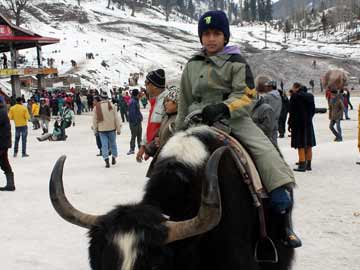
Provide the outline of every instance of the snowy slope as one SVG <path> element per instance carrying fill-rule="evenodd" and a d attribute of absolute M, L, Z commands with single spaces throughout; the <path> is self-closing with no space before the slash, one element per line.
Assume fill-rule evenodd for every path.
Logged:
<path fill-rule="evenodd" d="M 97 150 L 94 136 L 90 128 L 91 122 L 91 114 L 76 117 L 76 126 L 67 130 L 69 137 L 66 142 L 39 142 L 34 138 L 42 132 L 29 129 L 28 146 L 29 158 L 9 158 L 15 172 L 16 192 L 0 192 L 0 270 L 73 270 L 89 270 L 87 247 L 88 241 L 85 230 L 67 223 L 58 216 L 51 205 L 48 192 L 48 184 L 52 168 L 57 158 L 64 154 L 67 155 L 64 172 L 65 190 L 71 202 L 80 210 L 95 214 L 103 214 L 117 204 L 140 201 L 145 180 L 145 174 L 149 162 L 137 163 L 134 156 L 126 156 L 129 147 L 130 133 L 128 124 L 124 124 L 122 134 L 117 137 L 119 152 L 118 164 L 108 169 L 104 169 L 104 163 L 101 157 L 96 157 Z M 303 247 L 296 250 L 297 254 L 293 270 L 317 270 L 321 269 L 334 270 L 358 270 L 360 263 L 360 217 L 355 214 L 360 211 L 359 182 L 360 166 L 355 164 L 360 158 L 357 148 L 357 111 L 350 111 L 351 120 L 342 122 L 344 133 L 344 143 L 333 143 L 333 137 L 328 128 L 327 114 L 316 115 L 314 120 L 317 141 L 318 145 L 313 149 L 313 172 L 296 173 L 297 188 L 295 192 L 296 202 L 294 213 L 296 231 L 303 240 Z M 287 162 L 293 167 L 297 159 L 297 152 L 290 148 L 290 138 L 280 139 L 280 146 Z M 325 107 L 326 100 L 322 97 L 316 99 L 317 107 Z M 352 103 L 356 109 L 360 103 L 360 98 L 353 98 Z M 4 178 L 1 174 L 0 187 L 4 185 Z M 148 111 L 143 111 L 146 119 Z"/>

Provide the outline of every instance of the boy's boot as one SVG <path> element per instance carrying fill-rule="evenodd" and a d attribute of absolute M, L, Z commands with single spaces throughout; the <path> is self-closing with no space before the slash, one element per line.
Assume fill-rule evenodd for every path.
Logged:
<path fill-rule="evenodd" d="M 112 165 L 115 165 L 116 163 L 116 159 L 113 155 L 112 157 Z"/>
<path fill-rule="evenodd" d="M 6 178 L 7 182 L 6 186 L 1 188 L 0 187 L 0 191 L 15 191 L 14 179 L 14 175 L 13 172 L 7 172 L 9 173 L 5 173 Z"/>
<path fill-rule="evenodd" d="M 105 165 L 106 163 L 105 167 L 108 168 L 110 167 L 109 158 L 105 159 Z"/>
<path fill-rule="evenodd" d="M 305 172 L 306 170 L 306 163 L 305 161 L 303 162 L 299 162 L 298 168 L 295 168 L 292 170 L 300 172 Z"/>
<path fill-rule="evenodd" d="M 311 160 L 307 160 L 309 161 L 306 161 L 306 170 L 311 171 L 312 169 L 311 164 Z"/>
<path fill-rule="evenodd" d="M 282 241 L 284 245 L 285 246 L 289 248 L 297 248 L 302 246 L 302 243 L 300 239 L 294 232 L 292 226 L 291 214 L 291 210 L 288 210 L 286 213 L 282 214 L 280 218 L 282 219 L 283 229 L 283 234 Z"/>

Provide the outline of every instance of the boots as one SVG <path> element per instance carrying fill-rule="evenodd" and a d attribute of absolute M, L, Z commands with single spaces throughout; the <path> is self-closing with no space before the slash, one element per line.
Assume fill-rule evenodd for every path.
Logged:
<path fill-rule="evenodd" d="M 105 160 L 105 165 L 106 163 L 105 167 L 107 168 L 110 168 L 109 158 L 108 158 L 106 159 Z"/>
<path fill-rule="evenodd" d="M 311 160 L 307 160 L 309 161 L 306 161 L 306 170 L 308 171 L 312 171 L 311 162 Z"/>
<path fill-rule="evenodd" d="M 0 191 L 15 191 L 14 179 L 14 175 L 13 172 L 7 172 L 9 173 L 5 173 L 6 178 L 7 182 L 6 186 L 2 188 L 0 188 Z"/>
<path fill-rule="evenodd" d="M 112 157 L 112 165 L 115 165 L 116 163 L 116 159 L 113 155 Z"/>
<path fill-rule="evenodd" d="M 297 248 L 302 246 L 302 243 L 300 239 L 294 232 L 292 228 L 291 211 L 292 210 L 290 210 L 285 213 L 281 215 L 283 226 L 283 232 L 282 241 L 285 247 L 292 248 Z"/>
<path fill-rule="evenodd" d="M 292 170 L 300 172 L 305 172 L 306 170 L 306 162 L 299 162 L 298 167 L 299 168 L 295 168 Z"/>

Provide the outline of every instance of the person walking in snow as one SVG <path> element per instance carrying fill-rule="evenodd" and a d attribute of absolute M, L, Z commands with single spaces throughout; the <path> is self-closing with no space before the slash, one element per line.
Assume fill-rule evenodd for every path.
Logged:
<path fill-rule="evenodd" d="M 312 149 L 316 144 L 315 134 L 313 124 L 313 117 L 315 113 L 315 107 L 314 96 L 307 92 L 307 88 L 299 83 L 294 83 L 292 89 L 293 93 L 290 100 L 289 111 L 289 121 L 288 119 L 289 130 L 291 133 L 291 147 L 298 150 L 298 167 L 294 169 L 294 171 L 303 172 L 312 170 L 311 164 L 312 160 Z"/>
<path fill-rule="evenodd" d="M 132 95 L 131 100 L 129 104 L 129 123 L 131 134 L 130 146 L 130 150 L 128 151 L 127 155 L 134 154 L 135 152 L 135 140 L 137 139 L 138 150 L 141 146 L 142 132 L 142 123 L 143 117 L 140 111 L 139 98 L 139 90 L 137 89 L 133 89 L 131 95 Z"/>
<path fill-rule="evenodd" d="M 117 104 L 118 104 L 118 109 L 120 112 L 121 117 L 123 124 L 126 120 L 126 122 L 130 121 L 128 119 L 128 105 L 125 100 L 123 95 L 122 94 L 122 90 L 119 91 L 119 92 Z"/>
<path fill-rule="evenodd" d="M 331 93 L 329 104 L 329 118 L 330 122 L 329 127 L 332 132 L 335 136 L 335 137 L 334 141 L 339 142 L 343 140 L 342 136 L 341 121 L 343 117 L 344 106 L 341 95 L 337 90 L 333 90 Z M 334 127 L 336 124 L 336 130 Z"/>
<path fill-rule="evenodd" d="M 118 155 L 116 140 L 116 134 L 120 136 L 122 124 L 118 114 L 113 104 L 108 100 L 108 96 L 106 92 L 102 92 L 100 98 L 101 96 L 101 102 L 98 102 L 94 110 L 93 119 L 93 124 L 94 132 L 98 132 L 99 134 L 102 146 L 102 155 L 105 162 L 105 167 L 108 168 L 110 167 L 109 156 L 109 146 L 110 146 L 112 157 L 112 165 L 116 164 L 116 159 Z"/>
<path fill-rule="evenodd" d="M 329 118 L 330 122 L 329 127 L 332 132 L 335 136 L 334 141 L 339 142 L 343 141 L 342 135 L 341 124 L 340 122 L 343 117 L 344 106 L 342 98 L 342 94 L 340 92 L 344 87 L 346 83 L 347 79 L 345 73 L 340 70 L 330 70 L 325 74 L 324 79 L 324 84 L 327 89 L 330 93 L 327 94 L 329 105 Z M 337 125 L 335 130 L 334 125 Z"/>
<path fill-rule="evenodd" d="M 350 120 L 349 113 L 348 115 L 349 107 L 349 103 L 348 94 L 349 92 L 346 88 L 340 91 L 341 95 L 342 93 L 342 98 L 344 106 L 344 112 L 345 118 L 346 120 Z"/>
<path fill-rule="evenodd" d="M 4 98 L 0 95 L 0 166 L 4 173 L 5 174 L 7 183 L 5 187 L 0 187 L 0 191 L 15 191 L 14 176 L 8 157 L 8 151 L 11 147 L 11 127 L 9 118 L 7 113 L 7 109 Z"/>

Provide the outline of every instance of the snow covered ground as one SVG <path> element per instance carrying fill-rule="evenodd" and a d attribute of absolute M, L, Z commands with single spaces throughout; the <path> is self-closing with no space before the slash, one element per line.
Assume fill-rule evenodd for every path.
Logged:
<path fill-rule="evenodd" d="M 48 193 L 48 184 L 52 167 L 59 156 L 66 154 L 68 158 L 65 164 L 64 177 L 65 189 L 71 202 L 78 208 L 89 213 L 100 214 L 109 210 L 115 205 L 139 200 L 146 180 L 144 176 L 149 163 L 136 163 L 134 155 L 126 156 L 129 145 L 130 130 L 125 122 L 121 136 L 117 137 L 120 156 L 117 164 L 106 170 L 101 158 L 95 156 L 97 152 L 94 136 L 90 128 L 91 122 L 91 114 L 76 117 L 76 126 L 68 129 L 69 139 L 64 142 L 37 142 L 36 137 L 42 132 L 29 130 L 28 147 L 29 158 L 10 158 L 15 174 L 17 192 L 0 192 L 0 270 L 56 270 L 73 269 L 84 270 L 89 269 L 87 258 L 87 244 L 86 230 L 67 223 L 58 216 L 51 205 Z M 360 158 L 357 148 L 357 111 L 350 111 L 351 120 L 342 122 L 344 134 L 344 142 L 338 143 L 333 142 L 333 137 L 328 129 L 327 114 L 316 115 L 314 119 L 318 145 L 314 149 L 313 172 L 296 173 L 298 187 L 296 191 L 296 206 L 294 214 L 296 230 L 303 241 L 303 247 L 298 249 L 294 270 L 316 270 L 320 269 L 335 270 L 341 269 L 358 270 L 360 263 L 360 217 L 353 214 L 360 211 L 360 166 L 355 164 Z M 280 145 L 286 159 L 293 168 L 297 158 L 296 150 L 290 148 L 290 138 L 280 139 Z M 326 107 L 324 97 L 316 98 L 317 107 Z M 360 103 L 360 98 L 351 99 L 355 109 Z M 0 185 L 3 185 L 4 179 L 2 175 Z"/>

